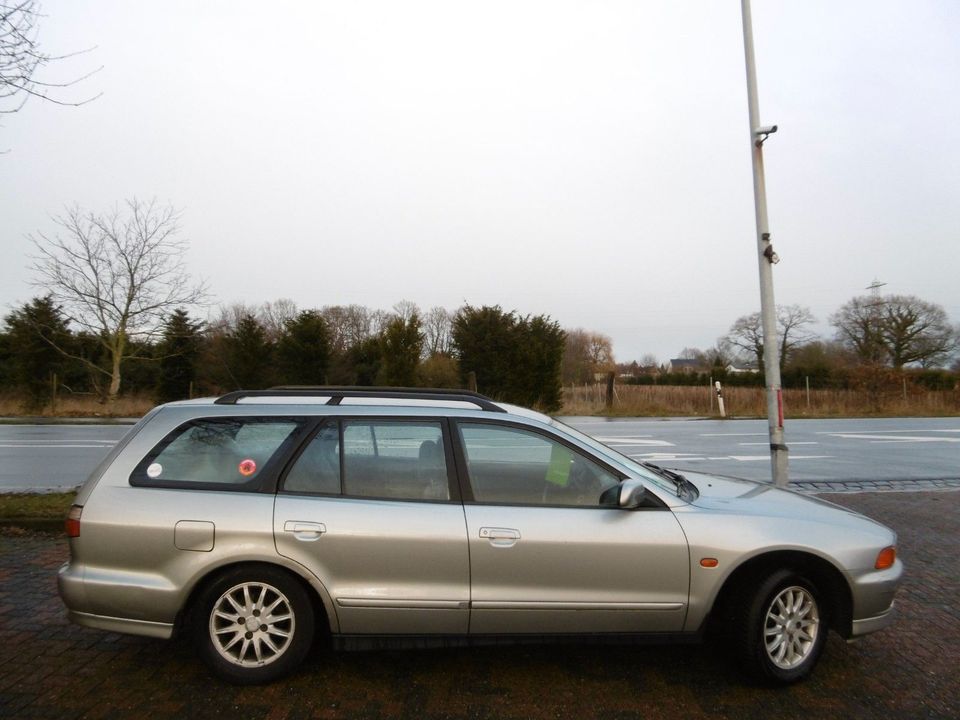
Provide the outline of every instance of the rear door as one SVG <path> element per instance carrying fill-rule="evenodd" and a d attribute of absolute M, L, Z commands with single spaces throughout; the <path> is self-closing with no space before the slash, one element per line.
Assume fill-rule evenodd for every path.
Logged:
<path fill-rule="evenodd" d="M 671 510 L 661 506 L 626 511 L 611 505 L 622 477 L 576 448 L 551 435 L 500 422 L 459 421 L 458 426 L 459 458 L 470 483 L 463 489 L 471 558 L 471 633 L 544 633 L 669 632 L 682 630 L 688 600 L 689 556 L 685 537 Z"/>
<path fill-rule="evenodd" d="M 278 552 L 306 566 L 323 582 L 334 601 L 341 634 L 466 634 L 469 616 L 469 559 L 464 514 L 455 477 L 447 422 L 441 419 L 347 418 L 322 425 L 285 472 L 275 504 L 274 533 Z"/>

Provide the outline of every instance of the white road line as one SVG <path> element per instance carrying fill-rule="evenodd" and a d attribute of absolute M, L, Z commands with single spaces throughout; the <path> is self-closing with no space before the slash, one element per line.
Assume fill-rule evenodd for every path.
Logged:
<path fill-rule="evenodd" d="M 113 447 L 115 443 L 96 445 L 92 444 L 48 444 L 44 445 L 32 444 L 0 444 L 0 448 L 4 449 L 11 448 L 51 449 L 68 448 L 89 448 L 108 449 Z"/>
<path fill-rule="evenodd" d="M 88 429 L 93 428 L 101 428 L 122 429 L 125 431 L 133 426 L 133 423 L 115 423 L 111 424 L 91 423 L 84 423 L 71 425 L 62 423 L 61 427 L 67 427 Z M 0 428 L 28 428 L 53 427 L 49 424 L 15 424 L 12 423 L 0 425 Z"/>
<path fill-rule="evenodd" d="M 883 433 L 887 434 L 904 433 L 929 432 L 960 432 L 960 430 L 940 430 L 920 428 L 890 429 L 881 428 L 877 429 L 857 429 L 843 430 L 821 431 L 815 431 L 814 434 L 819 434 L 834 435 L 838 434 L 843 435 L 853 435 Z"/>
<path fill-rule="evenodd" d="M 625 442 L 615 442 L 610 439 L 596 438 L 612 447 L 641 447 L 645 446 L 654 447 L 668 447 L 675 446 L 675 443 L 661 440 L 640 440 Z"/>
<path fill-rule="evenodd" d="M 730 459 L 742 462 L 747 462 L 765 460 L 770 461 L 770 454 L 746 456 L 738 455 L 732 455 L 724 457 L 711 457 L 710 460 L 723 460 Z M 789 460 L 822 459 L 832 458 L 834 456 L 824 455 L 795 455 L 791 454 Z"/>
<path fill-rule="evenodd" d="M 639 458 L 644 460 L 657 461 L 669 460 L 694 461 L 704 460 L 705 458 L 699 455 L 679 453 L 661 453 L 653 452 L 651 453 L 636 453 L 628 454 L 628 457 L 635 458 Z"/>
<path fill-rule="evenodd" d="M 815 441 L 791 441 L 787 444 L 790 446 L 799 445 L 818 445 L 819 443 Z M 768 443 L 760 442 L 739 442 L 738 445 L 751 446 L 768 445 Z"/>
<path fill-rule="evenodd" d="M 630 440 L 652 438 L 653 435 L 646 434 L 648 435 L 638 435 L 616 436 L 596 436 L 594 438 L 603 442 L 613 441 Z"/>
<path fill-rule="evenodd" d="M 37 440 L 30 440 L 14 439 L 7 441 L 0 441 L 0 444 L 14 444 L 24 446 L 35 446 L 40 447 L 52 444 L 61 444 L 65 443 L 74 444 L 86 444 L 115 445 L 118 441 L 106 439 L 108 440 L 92 438 L 75 438 L 67 440 L 61 439 Z"/>
<path fill-rule="evenodd" d="M 907 443 L 914 442 L 918 443 L 933 442 L 960 443 L 960 438 L 940 437 L 906 436 L 898 436 L 887 434 L 849 434 L 833 433 L 832 436 L 847 439 L 857 439 L 870 440 L 874 442 L 892 443 L 901 442 Z"/>
<path fill-rule="evenodd" d="M 700 434 L 700 437 L 725 437 L 748 436 L 765 436 L 769 434 L 766 432 L 755 432 L 753 433 L 712 433 Z"/>

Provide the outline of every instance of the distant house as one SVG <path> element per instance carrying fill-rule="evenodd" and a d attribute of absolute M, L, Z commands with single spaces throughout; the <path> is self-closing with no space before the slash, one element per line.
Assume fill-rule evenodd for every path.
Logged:
<path fill-rule="evenodd" d="M 694 373 L 699 372 L 702 368 L 702 362 L 696 359 L 680 358 L 669 359 L 668 368 L 668 372 L 673 373 Z"/>

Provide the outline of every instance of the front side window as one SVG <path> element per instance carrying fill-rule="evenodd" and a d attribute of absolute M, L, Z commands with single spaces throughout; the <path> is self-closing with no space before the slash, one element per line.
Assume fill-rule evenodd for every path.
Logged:
<path fill-rule="evenodd" d="M 343 422 L 342 439 L 343 493 L 348 496 L 371 497 L 410 500 L 448 500 L 450 495 L 442 429 L 440 422 L 347 420 Z"/>
<path fill-rule="evenodd" d="M 459 429 L 475 502 L 486 503 L 600 507 L 603 493 L 619 484 L 619 478 L 595 462 L 558 441 L 537 433 L 517 428 L 487 424 L 459 423 Z"/>
<path fill-rule="evenodd" d="M 248 417 L 233 418 L 211 418 L 194 420 L 180 426 L 169 434 L 139 463 L 130 480 L 133 485 L 158 486 L 188 484 L 216 485 L 231 488 L 256 486 L 269 462 L 303 425 L 302 421 L 287 418 L 279 419 Z"/>

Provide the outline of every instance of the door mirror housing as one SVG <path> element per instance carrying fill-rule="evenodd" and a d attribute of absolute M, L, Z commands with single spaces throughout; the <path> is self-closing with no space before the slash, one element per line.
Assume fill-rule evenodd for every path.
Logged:
<path fill-rule="evenodd" d="M 642 483 L 638 480 L 632 479 L 627 479 L 621 483 L 619 491 L 618 506 L 623 509 L 633 509 L 642 505 L 645 499 L 646 493 L 646 489 Z"/>

